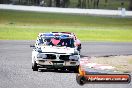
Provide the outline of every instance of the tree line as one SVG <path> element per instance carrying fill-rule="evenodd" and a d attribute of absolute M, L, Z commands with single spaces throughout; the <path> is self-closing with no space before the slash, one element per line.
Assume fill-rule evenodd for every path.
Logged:
<path fill-rule="evenodd" d="M 69 7 L 70 3 L 71 5 L 71 0 L 0 0 L 0 4 L 6 4 L 4 3 L 9 4 L 11 4 L 9 3 L 15 4 L 16 1 L 17 3 L 16 4 L 32 5 L 37 5 L 51 7 L 61 7 L 65 8 Z M 91 6 L 92 4 L 93 8 L 98 8 L 99 6 L 99 4 L 101 0 L 77 0 L 77 4 L 76 7 L 79 8 L 85 8 L 90 7 L 90 4 Z M 128 6 L 129 10 L 132 10 L 132 0 L 129 0 L 129 8 Z M 107 2 L 110 0 L 104 0 L 105 5 L 106 4 L 110 2 Z M 123 1 L 121 4 L 124 5 Z"/>

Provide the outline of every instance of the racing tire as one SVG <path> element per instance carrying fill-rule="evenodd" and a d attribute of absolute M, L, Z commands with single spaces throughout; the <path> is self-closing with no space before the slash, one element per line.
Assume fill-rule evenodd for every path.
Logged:
<path fill-rule="evenodd" d="M 36 62 L 34 60 L 34 63 L 32 63 L 32 67 L 33 71 L 38 71 L 38 67 Z"/>
<path fill-rule="evenodd" d="M 75 72 L 73 73 L 79 73 L 79 66 L 72 68 L 71 70 Z"/>
<path fill-rule="evenodd" d="M 75 67 L 70 67 L 70 71 L 73 71 L 75 73 L 79 73 L 79 66 Z"/>

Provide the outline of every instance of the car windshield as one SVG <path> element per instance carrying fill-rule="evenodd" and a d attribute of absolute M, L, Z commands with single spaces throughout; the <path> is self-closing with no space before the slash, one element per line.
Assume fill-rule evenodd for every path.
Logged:
<path fill-rule="evenodd" d="M 74 47 L 74 39 L 72 38 L 67 38 L 63 39 L 57 38 L 42 38 L 38 40 L 41 42 L 39 43 L 43 44 L 55 46 L 63 46 L 70 47 Z"/>

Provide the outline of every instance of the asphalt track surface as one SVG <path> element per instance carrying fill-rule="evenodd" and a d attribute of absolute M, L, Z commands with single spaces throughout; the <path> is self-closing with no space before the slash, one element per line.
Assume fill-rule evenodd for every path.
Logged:
<path fill-rule="evenodd" d="M 33 72 L 31 68 L 31 53 L 32 49 L 28 46 L 33 43 L 35 42 L 33 41 L 15 41 L 1 40 L 0 43 L 0 88 L 132 88 L 132 82 L 128 84 L 86 84 L 83 86 L 81 86 L 76 83 L 76 74 L 72 72 L 61 72 L 49 71 Z M 87 42 L 83 43 L 82 44 L 82 54 L 87 55 L 85 56 L 90 55 L 90 56 L 95 55 L 93 56 L 99 55 L 97 56 L 108 54 L 132 54 L 132 43 L 112 43 L 94 42 Z"/>

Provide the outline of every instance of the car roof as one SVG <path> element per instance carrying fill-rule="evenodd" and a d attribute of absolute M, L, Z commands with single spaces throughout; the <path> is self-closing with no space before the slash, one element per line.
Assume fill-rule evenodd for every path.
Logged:
<path fill-rule="evenodd" d="M 38 37 L 49 38 L 55 38 L 56 37 L 61 39 L 74 38 L 76 37 L 74 33 L 68 32 L 48 32 L 46 33 L 39 33 Z"/>

